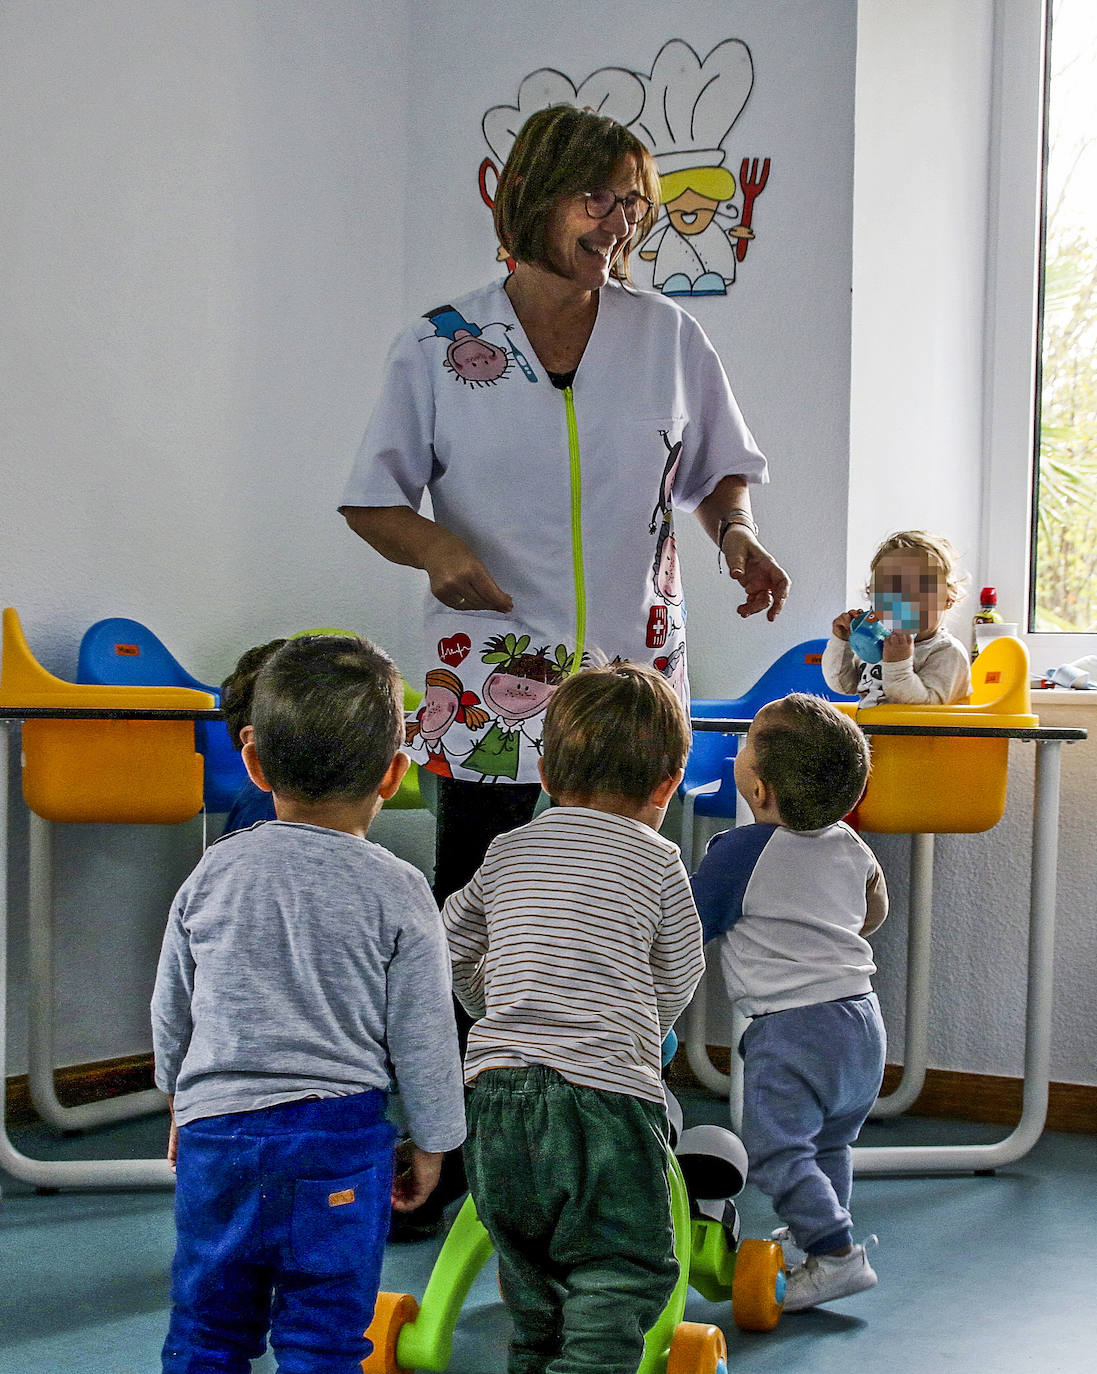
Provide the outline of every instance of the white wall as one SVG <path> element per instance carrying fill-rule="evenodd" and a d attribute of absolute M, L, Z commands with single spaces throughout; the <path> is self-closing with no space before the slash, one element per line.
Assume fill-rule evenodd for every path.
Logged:
<path fill-rule="evenodd" d="M 991 161 L 992 68 L 997 25 L 1017 7 L 983 1 L 922 0 L 917 6 L 862 0 L 858 8 L 857 135 L 855 166 L 853 355 L 849 529 L 849 592 L 863 586 L 871 550 L 889 528 L 923 526 L 946 533 L 963 552 L 975 594 L 984 582 L 1023 581 L 1024 545 L 1020 538 L 1010 551 L 1018 572 L 980 565 L 980 549 L 988 546 L 981 503 L 985 466 L 1001 455 L 1001 415 L 984 408 L 988 321 L 1026 303 L 993 299 L 996 225 L 987 222 L 998 174 Z M 1022 1068 L 1033 747 L 1011 747 L 1009 803 L 1003 823 L 984 836 L 944 836 L 937 840 L 931 1067 L 1017 1076 Z M 1097 936 L 1093 799 L 1097 792 L 1097 740 L 1064 748 L 1052 1079 L 1097 1084 Z M 878 935 L 879 984 L 895 1058 L 901 1058 L 909 841 L 901 837 L 873 837 L 895 899 L 894 917 Z M 1097 728 L 1097 708 L 1070 695 L 1035 706 L 1045 724 Z M 1010 200 L 1002 205 L 1011 244 L 1022 238 L 1010 217 L 1021 212 Z M 955 616 L 957 632 L 967 635 L 971 598 Z M 998 410 L 1018 411 L 1017 394 L 1005 397 Z M 1021 432 L 1010 441 L 1027 445 L 1021 396 Z M 1034 670 L 1054 666 L 1042 661 L 1036 644 Z M 1010 73 L 1007 89 L 1023 74 Z"/>
<path fill-rule="evenodd" d="M 862 0 L 858 7 L 857 132 L 855 159 L 853 317 L 848 545 L 850 596 L 863 590 L 873 549 L 891 529 L 924 527 L 947 535 L 961 553 L 978 591 L 981 476 L 983 343 L 987 241 L 992 22 L 993 0 L 956 5 L 950 0 L 922 0 L 916 5 L 894 5 L 885 0 Z M 967 602 L 957 610 L 956 624 L 971 614 Z"/>
<path fill-rule="evenodd" d="M 17 0 L 0 7 L 0 178 L 3 408 L 0 434 L 0 599 L 19 608 L 31 647 L 50 671 L 72 676 L 82 630 L 104 615 L 131 615 L 150 625 L 199 678 L 220 682 L 245 646 L 318 623 L 357 626 L 378 598 L 359 546 L 334 511 L 345 473 L 371 404 L 373 383 L 393 331 L 402 322 L 408 81 L 405 13 L 401 7 L 332 0 L 304 4 L 266 0 L 63 0 L 47 5 Z M 198 832 L 187 826 L 177 832 L 70 830 L 58 835 L 61 990 L 57 1048 L 64 1063 L 148 1049 L 147 998 L 167 900 L 198 854 Z M 11 918 L 17 932 L 23 918 L 23 828 L 15 822 Z M 386 643 L 399 656 L 414 642 L 395 606 L 386 612 Z M 9 1021 L 19 1068 L 24 1016 L 18 996 Z"/>
<path fill-rule="evenodd" d="M 680 14 L 640 3 L 617 25 L 578 0 L 523 8 L 517 25 L 486 0 L 457 3 L 264 0 L 60 0 L 48 6 L 17 0 L 0 8 L 0 84 L 6 95 L 0 159 L 5 398 L 0 429 L 0 599 L 19 608 L 33 649 L 53 672 L 72 674 L 82 629 L 105 614 L 146 620 L 197 675 L 219 681 L 245 645 L 310 624 L 344 624 L 375 634 L 413 677 L 421 662 L 415 624 L 421 577 L 383 564 L 346 532 L 332 510 L 371 404 L 386 343 L 403 320 L 490 276 L 495 246 L 475 188 L 482 111 L 513 100 L 522 75 L 549 64 L 579 79 L 603 64 L 643 66 L 669 37 L 687 38 L 701 54 L 727 36 L 747 40 L 757 68 L 753 96 L 728 141 L 730 158 L 771 156 L 771 180 L 756 209 L 756 238 L 727 301 L 697 302 L 774 470 L 756 505 L 766 539 L 794 574 L 794 598 L 777 626 L 739 623 L 709 547 L 686 535 L 695 691 L 707 696 L 739 693 L 782 648 L 821 632 L 862 576 L 872 543 L 890 525 L 926 522 L 977 548 L 986 117 L 991 5 L 839 0 L 699 1 Z M 146 1004 L 166 903 L 198 851 L 197 826 L 167 832 L 77 827 L 59 835 L 60 1063 L 147 1051 Z M 972 873 L 985 872 L 996 910 L 1009 910 L 1026 826 L 1023 776 L 1004 828 L 984 853 L 978 840 L 941 841 L 941 928 L 973 932 L 945 950 L 932 1062 L 947 1068 L 1012 1072 L 1016 962 L 1006 954 L 974 996 L 965 978 L 978 943 Z M 1092 847 L 1073 820 L 1064 829 L 1063 977 L 1054 1076 L 1092 1083 Z M 382 821 L 377 838 L 426 863 L 430 826 L 407 815 Z M 882 986 L 895 1032 L 902 930 L 899 919 L 881 937 Z M 23 922 L 24 833 L 14 806 L 11 924 Z M 1067 803 L 1083 816 L 1096 776 L 1078 756 Z M 855 17 L 860 13 L 856 198 L 852 198 Z M 23 1068 L 23 998 L 11 1008 L 12 1073 Z M 901 916 L 903 841 L 889 857 Z M 855 285 L 851 415 L 850 281 Z"/>
<path fill-rule="evenodd" d="M 601 65 L 646 70 L 668 38 L 686 38 L 702 56 L 729 36 L 746 40 L 755 58 L 755 90 L 726 144 L 735 173 L 743 156 L 772 158 L 771 180 L 755 211 L 756 239 L 727 300 L 697 303 L 774 468 L 774 485 L 758 499 L 759 518 L 798 582 L 839 600 L 845 567 L 839 540 L 812 541 L 814 529 L 839 522 L 846 495 L 854 0 L 790 0 L 761 14 L 752 3 L 697 3 L 681 21 L 654 4 L 636 6 L 621 25 L 579 1 L 523 8 L 522 23 L 501 27 L 498 6 L 484 1 L 377 6 L 342 0 L 199 3 L 84 0 L 51 5 L 7 4 L 0 12 L 0 73 L 8 115 L 3 136 L 7 407 L 3 421 L 0 595 L 20 610 L 32 648 L 51 671 L 71 675 L 82 629 L 105 614 L 133 615 L 151 625 L 196 675 L 217 682 L 247 644 L 315 623 L 357 626 L 376 636 L 414 678 L 421 662 L 416 628 L 421 576 L 385 565 L 348 534 L 332 510 L 368 413 L 385 348 L 399 323 L 499 271 L 488 213 L 475 190 L 484 110 L 514 101 L 520 79 L 549 65 L 580 81 Z M 173 832 L 63 831 L 58 834 L 60 965 L 59 1060 L 72 1062 L 147 1049 L 146 1002 L 167 899 L 197 854 L 198 828 Z M 700 693 L 744 687 L 777 652 L 814 631 L 815 611 L 807 598 L 794 603 L 779 626 L 739 623 L 729 583 L 718 583 L 712 547 L 687 534 L 695 681 Z M 384 821 L 377 833 L 416 861 L 428 861 L 430 825 L 406 816 Z M 11 902 L 18 965 L 25 871 L 23 827 L 14 821 Z M 15 997 L 10 1030 L 18 1069 L 24 1042 L 21 998 Z"/>

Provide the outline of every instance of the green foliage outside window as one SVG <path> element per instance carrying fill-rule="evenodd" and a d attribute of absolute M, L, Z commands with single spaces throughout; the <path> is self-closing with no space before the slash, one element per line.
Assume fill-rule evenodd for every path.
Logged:
<path fill-rule="evenodd" d="M 1054 0 L 1050 57 L 1043 324 L 1041 346 L 1042 378 L 1034 559 L 1036 631 L 1097 632 L 1097 135 L 1092 112 L 1093 93 L 1097 85 L 1097 7 L 1089 0 Z"/>

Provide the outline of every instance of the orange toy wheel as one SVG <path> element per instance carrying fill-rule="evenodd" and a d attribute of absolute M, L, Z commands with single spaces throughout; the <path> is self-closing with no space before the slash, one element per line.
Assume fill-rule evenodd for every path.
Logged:
<path fill-rule="evenodd" d="M 785 1292 L 785 1268 L 781 1247 L 776 1242 L 750 1239 L 743 1241 L 736 1255 L 732 1286 L 733 1318 L 740 1329 L 752 1331 L 769 1331 L 775 1328 L 780 1318 Z"/>
<path fill-rule="evenodd" d="M 407 1324 L 415 1320 L 419 1311 L 419 1304 L 412 1295 L 379 1291 L 372 1321 L 365 1334 L 373 1343 L 373 1350 L 361 1363 L 362 1374 L 411 1374 L 397 1363 L 397 1344 L 400 1331 Z"/>
<path fill-rule="evenodd" d="M 715 1374 L 723 1367 L 722 1374 L 727 1372 L 727 1349 L 725 1337 L 718 1327 L 700 1323 L 684 1322 L 678 1325 L 673 1334 L 666 1369 L 668 1374 Z"/>

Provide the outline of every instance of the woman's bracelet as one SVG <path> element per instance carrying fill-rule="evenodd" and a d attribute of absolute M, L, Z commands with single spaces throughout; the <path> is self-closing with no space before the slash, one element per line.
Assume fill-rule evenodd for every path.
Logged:
<path fill-rule="evenodd" d="M 722 570 L 722 546 L 728 530 L 734 526 L 739 526 L 747 529 L 752 536 L 757 538 L 758 528 L 751 514 L 747 510 L 736 508 L 727 513 L 721 520 L 718 530 L 717 545 L 717 561 L 718 571 Z"/>

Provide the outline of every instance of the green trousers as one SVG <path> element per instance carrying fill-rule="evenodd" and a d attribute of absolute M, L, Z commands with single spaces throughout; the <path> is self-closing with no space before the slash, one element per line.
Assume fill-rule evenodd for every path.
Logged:
<path fill-rule="evenodd" d="M 643 1354 L 643 1338 L 668 1302 L 680 1271 L 674 1255 L 667 1166 L 666 1114 L 662 1106 L 625 1095 L 572 1085 L 553 1069 L 537 1067 L 485 1070 L 472 1084 L 467 1105 L 466 1170 L 477 1211 L 497 1251 L 502 1292 L 515 1326 L 507 1374 L 635 1374 Z"/>

